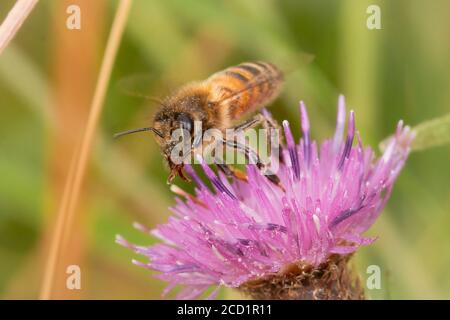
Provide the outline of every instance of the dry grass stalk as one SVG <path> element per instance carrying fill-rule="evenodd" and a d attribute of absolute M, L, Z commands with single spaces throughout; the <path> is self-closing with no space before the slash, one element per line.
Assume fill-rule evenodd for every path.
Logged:
<path fill-rule="evenodd" d="M 60 206 L 57 215 L 57 220 L 54 233 L 51 240 L 49 253 L 46 263 L 40 297 L 42 299 L 50 299 L 53 285 L 56 268 L 65 230 L 71 229 L 69 225 L 73 220 L 73 216 L 79 197 L 93 143 L 94 137 L 101 113 L 106 92 L 115 59 L 125 27 L 132 1 L 133 0 L 122 0 L 119 4 L 109 37 L 106 48 L 89 114 L 88 120 L 79 150 L 75 156 L 74 162 L 70 169 L 64 189 Z"/>
<path fill-rule="evenodd" d="M 15 35 L 38 1 L 39 0 L 18 0 L 7 16 L 3 23 L 0 26 L 0 55 L 8 45 Z"/>

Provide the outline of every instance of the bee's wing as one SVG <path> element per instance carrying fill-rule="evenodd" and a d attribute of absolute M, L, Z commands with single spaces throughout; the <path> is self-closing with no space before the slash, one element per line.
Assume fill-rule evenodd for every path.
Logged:
<path fill-rule="evenodd" d="M 134 74 L 122 78 L 117 82 L 117 86 L 120 92 L 126 95 L 142 98 L 147 98 L 149 93 L 155 85 L 156 81 L 155 82 L 155 77 L 153 77 L 148 74 Z"/>
<path fill-rule="evenodd" d="M 160 104 L 166 95 L 167 96 L 173 90 L 172 86 L 167 84 L 169 83 L 161 79 L 148 73 L 136 73 L 120 78 L 117 82 L 117 87 L 120 92 L 125 95 L 142 99 L 156 102 Z M 157 92 L 159 97 L 152 96 L 151 93 L 153 92 Z"/>
<path fill-rule="evenodd" d="M 281 70 L 273 64 L 259 61 L 260 62 L 249 62 L 240 64 L 226 69 L 210 77 L 207 81 L 213 86 L 211 91 L 214 93 L 213 101 L 218 108 L 229 108 L 228 115 L 231 121 L 241 119 L 269 104 L 277 97 L 283 82 L 283 74 Z"/>
<path fill-rule="evenodd" d="M 242 95 L 248 92 L 250 92 L 255 88 L 263 86 L 263 85 L 272 83 L 273 81 L 272 79 L 268 79 L 265 77 L 255 77 L 252 81 L 248 83 L 245 87 L 239 90 L 231 92 L 226 88 L 220 88 L 221 92 L 220 95 L 219 93 L 220 99 L 215 103 L 221 103 L 229 101 L 232 101 L 233 99 L 237 99 Z"/>

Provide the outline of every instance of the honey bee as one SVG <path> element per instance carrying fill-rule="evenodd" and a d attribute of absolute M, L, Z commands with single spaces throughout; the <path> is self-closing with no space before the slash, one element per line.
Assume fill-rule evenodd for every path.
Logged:
<path fill-rule="evenodd" d="M 284 80 L 283 73 L 273 64 L 266 62 L 259 61 L 257 62 L 246 62 L 215 73 L 205 80 L 188 83 L 160 102 L 161 106 L 154 116 L 152 127 L 136 129 L 118 133 L 115 137 L 143 131 L 152 131 L 170 167 L 170 174 L 168 178 L 168 183 L 172 182 L 173 178 L 178 174 L 181 178 L 186 179 L 183 173 L 183 164 L 174 164 L 170 156 L 175 143 L 171 140 L 173 130 L 181 128 L 188 131 L 194 138 L 192 151 L 198 146 L 194 134 L 194 122 L 201 121 L 203 132 L 212 128 L 221 130 L 232 129 L 244 131 L 261 123 L 271 127 L 276 125 L 261 113 L 256 113 L 275 100 L 279 94 Z M 248 147 L 243 146 L 234 141 L 223 141 L 226 145 L 244 153 L 247 158 L 256 158 L 256 163 L 260 169 L 264 166 L 255 152 Z M 237 175 L 237 171 L 227 165 L 217 164 L 220 169 L 228 175 L 241 176 Z M 274 183 L 279 184 L 279 180 L 276 175 L 265 175 Z"/>

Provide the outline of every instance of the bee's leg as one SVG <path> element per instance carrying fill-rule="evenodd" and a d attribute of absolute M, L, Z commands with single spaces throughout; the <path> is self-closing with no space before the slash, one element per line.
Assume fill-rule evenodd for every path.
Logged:
<path fill-rule="evenodd" d="M 271 117 L 269 112 L 264 108 L 262 111 L 243 123 L 233 128 L 236 132 L 240 131 L 244 131 L 248 129 L 252 128 L 262 123 L 263 128 L 266 129 L 267 133 L 266 138 L 268 150 L 272 150 L 272 140 L 271 138 L 272 130 L 278 130 L 278 134 L 281 132 L 281 128 L 279 124 Z M 280 133 L 278 135 L 278 141 L 276 146 L 279 157 L 280 162 L 283 162 L 283 156 L 281 151 L 280 153 L 280 147 L 283 145 Z"/>
<path fill-rule="evenodd" d="M 248 181 L 247 178 L 246 174 L 242 171 L 232 166 L 226 164 L 222 164 L 216 163 L 216 165 L 228 178 L 232 178 L 233 177 L 246 182 Z"/>
<path fill-rule="evenodd" d="M 281 128 L 277 122 L 270 115 L 267 110 L 263 109 L 262 112 L 257 114 L 248 120 L 237 126 L 233 128 L 236 131 L 244 131 L 248 129 L 252 128 L 260 124 L 262 124 L 264 128 L 268 130 L 268 131 L 271 130 L 275 129 L 280 130 Z"/>
<path fill-rule="evenodd" d="M 270 113 L 265 109 L 264 108 L 261 112 L 261 116 L 263 117 L 262 126 L 267 130 L 268 134 L 266 137 L 267 139 L 267 143 L 269 150 L 272 150 L 272 141 L 271 137 L 272 133 L 272 130 L 277 130 L 278 134 L 277 138 L 278 138 L 276 149 L 279 156 L 279 160 L 282 164 L 283 162 L 283 154 L 284 153 L 280 152 L 283 145 L 281 134 L 281 127 L 276 120 L 272 118 Z"/>
<path fill-rule="evenodd" d="M 284 191 L 286 191 L 282 184 L 278 176 L 274 173 L 267 169 L 265 165 L 261 160 L 258 154 L 254 150 L 247 146 L 241 144 L 236 141 L 230 140 L 223 140 L 224 144 L 237 150 L 238 151 L 243 153 L 249 163 L 255 163 L 258 168 L 261 171 L 265 170 L 264 176 L 271 182 L 278 186 Z"/>
<path fill-rule="evenodd" d="M 216 149 L 212 149 L 212 155 L 214 158 L 214 162 L 215 164 L 218 168 L 220 170 L 225 174 L 227 178 L 231 178 L 233 177 L 243 181 L 247 182 L 247 178 L 246 174 L 242 171 L 230 165 L 224 163 L 223 159 L 216 157 Z M 219 139 L 218 143 L 222 148 L 226 149 L 226 144 L 222 142 Z M 223 150 L 224 153 L 227 150 Z"/>
<path fill-rule="evenodd" d="M 262 110 L 262 111 L 243 123 L 233 128 L 236 131 L 244 131 L 248 129 L 252 128 L 260 124 L 262 124 L 265 129 L 274 129 L 281 130 L 281 126 L 277 123 L 277 121 L 270 116 L 269 112 L 265 109 Z"/>
<path fill-rule="evenodd" d="M 202 141 L 202 137 L 203 137 L 201 133 L 200 134 L 196 134 L 194 137 L 194 139 L 192 145 L 192 149 L 194 150 L 196 149 L 201 145 Z"/>
<path fill-rule="evenodd" d="M 190 179 L 184 174 L 183 169 L 184 165 L 182 164 L 180 165 L 175 165 L 171 166 L 170 173 L 167 179 L 167 184 L 171 185 L 174 179 L 177 175 L 180 176 L 181 179 L 187 182 L 190 182 Z"/>
<path fill-rule="evenodd" d="M 263 118 L 263 125 L 270 128 L 277 129 L 281 130 L 281 127 L 276 120 L 272 118 L 271 114 L 269 113 L 267 109 L 263 108 L 260 114 Z"/>
<path fill-rule="evenodd" d="M 248 129 L 252 128 L 264 122 L 264 118 L 262 114 L 257 114 L 248 120 L 238 125 L 233 128 L 232 129 L 237 132 L 240 131 L 244 131 Z"/>

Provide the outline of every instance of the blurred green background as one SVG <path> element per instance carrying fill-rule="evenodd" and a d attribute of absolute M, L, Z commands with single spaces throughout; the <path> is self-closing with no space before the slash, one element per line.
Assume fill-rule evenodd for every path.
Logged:
<path fill-rule="evenodd" d="M 154 140 L 150 136 L 141 135 L 118 141 L 112 139 L 113 132 L 148 125 L 156 105 L 123 94 L 118 85 L 122 79 L 134 74 L 148 74 L 152 78 L 147 94 L 162 97 L 182 82 L 203 78 L 225 67 L 247 60 L 267 60 L 287 66 L 288 77 L 284 92 L 271 109 L 278 120 L 287 119 L 298 129 L 298 101 L 303 98 L 308 106 L 314 138 L 321 139 L 331 134 L 334 126 L 338 93 L 343 93 L 356 113 L 357 125 L 364 142 L 376 148 L 382 139 L 392 133 L 399 118 L 411 125 L 448 113 L 450 108 L 450 1 L 398 0 L 394 1 L 240 0 L 215 1 L 197 0 L 135 0 L 110 83 L 87 178 L 72 229 L 68 234 L 59 268 L 60 278 L 53 294 L 56 298 L 104 299 L 111 298 L 160 299 L 164 283 L 154 279 L 151 272 L 132 265 L 129 260 L 139 257 L 115 244 L 114 237 L 118 233 L 135 243 L 150 244 L 152 239 L 132 229 L 132 221 L 138 221 L 150 227 L 166 220 L 174 200 L 166 184 L 167 173 Z M 83 132 L 98 70 L 117 1 L 101 0 L 42 0 L 36 7 L 13 42 L 0 58 L 0 298 L 38 298 L 49 239 L 69 166 Z M 392 197 L 382 215 L 369 234 L 379 236 L 379 240 L 369 247 L 362 248 L 357 255 L 356 263 L 364 281 L 368 265 L 379 265 L 382 272 L 382 289 L 366 291 L 373 299 L 450 298 L 450 169 L 450 152 L 447 146 L 412 154 L 395 187 Z M 82 272 L 82 290 L 65 290 L 65 265 L 80 264 Z M 81 9 L 81 30 L 68 30 L 65 26 L 69 4 L 78 4 Z M 377 4 L 381 10 L 381 31 L 366 28 L 367 6 Z M 2 21 L 15 1 L 3 0 L 0 4 L 0 18 Z M 223 291 L 220 298 L 236 297 L 233 292 Z"/>

